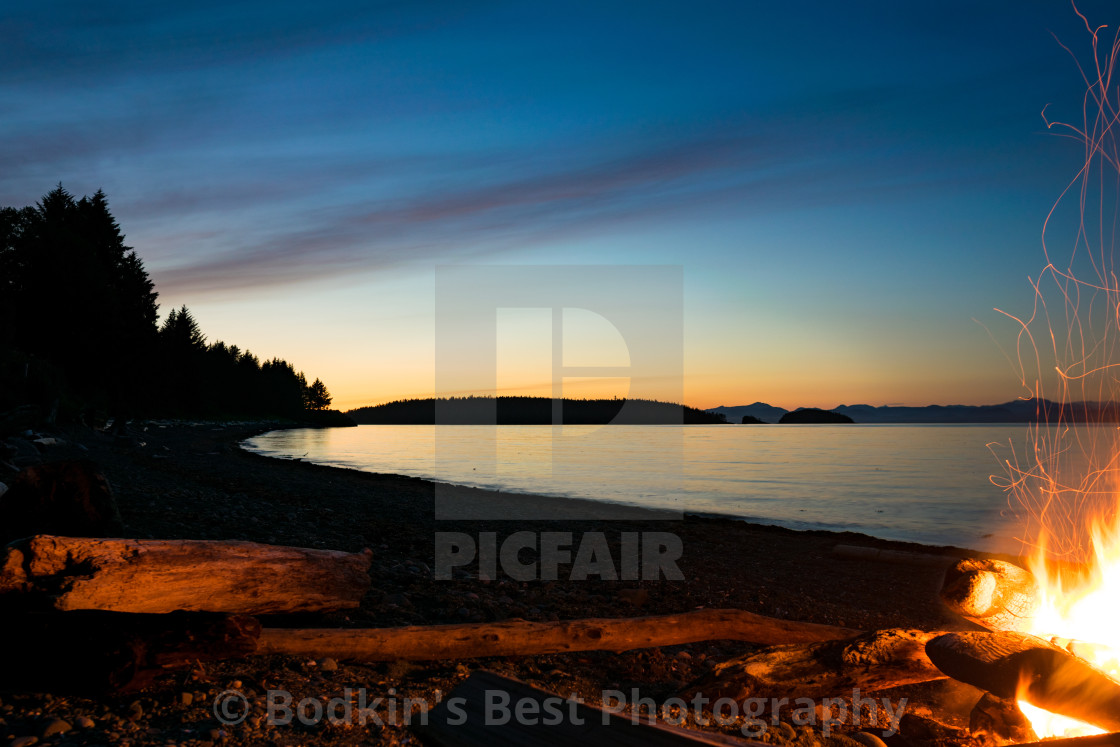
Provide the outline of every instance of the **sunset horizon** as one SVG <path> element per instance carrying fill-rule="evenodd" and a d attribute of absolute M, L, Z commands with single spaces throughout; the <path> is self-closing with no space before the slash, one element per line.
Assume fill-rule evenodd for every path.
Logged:
<path fill-rule="evenodd" d="M 288 361 L 325 381 L 342 409 L 434 393 L 433 270 L 444 265 L 665 265 L 683 268 L 684 401 L 700 408 L 757 401 L 788 406 L 990 404 L 1030 395 L 1013 366 L 1016 326 L 994 309 L 1026 315 L 1034 302 L 1030 282 L 1043 269 L 1042 223 L 1077 171 L 1077 151 L 1046 123 L 1080 117 L 1081 84 L 1075 59 L 1089 47 L 1087 26 L 1070 7 L 941 8 L 935 17 L 917 9 L 891 14 L 814 5 L 820 23 L 802 24 L 779 9 L 727 6 L 717 18 L 577 6 L 570 15 L 526 14 L 500 4 L 480 12 L 450 9 L 436 20 L 406 6 L 302 19 L 293 5 L 257 22 L 232 9 L 215 46 L 193 34 L 207 16 L 182 9 L 150 28 L 142 15 L 105 22 L 94 37 L 78 18 L 6 52 L 7 96 L 18 114 L 2 124 L 11 154 L 0 176 L 0 206 L 31 206 L 57 182 L 78 197 L 103 189 L 123 232 L 153 277 L 162 314 L 186 304 L 208 338 Z M 760 31 L 796 26 L 829 62 L 823 68 Z M 550 378 L 511 371 L 503 391 L 550 391 Z M 1051 217 L 1051 236 L 1074 236 L 1068 211 Z M 582 384 L 577 391 L 614 397 L 619 387 Z M 33 23 L 34 12 L 15 10 L 12 24 Z M 1094 3 L 1081 5 L 1087 19 L 1105 15 Z M 493 54 L 471 56 L 471 44 L 485 45 Z"/>
<path fill-rule="evenodd" d="M 437 0 L 203 0 L 173 4 L 136 0 L 6 0 L 0 9 L 0 427 L 0 741 L 12 747 L 119 744 L 128 747 L 436 747 L 639 744 L 762 747 L 1120 747 L 1120 7 L 1115 0 L 917 3 Z"/>

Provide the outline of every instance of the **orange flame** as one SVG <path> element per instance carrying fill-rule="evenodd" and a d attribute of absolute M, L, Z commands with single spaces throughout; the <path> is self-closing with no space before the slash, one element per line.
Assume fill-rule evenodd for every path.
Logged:
<path fill-rule="evenodd" d="M 1045 552 L 1039 552 L 1030 565 L 1041 588 L 1041 604 L 1027 631 L 1061 646 L 1092 664 L 1115 679 L 1120 679 L 1120 631 L 1115 622 L 1120 611 L 1120 518 L 1108 525 L 1094 521 L 1090 531 L 1093 553 L 1088 565 L 1080 567 L 1065 567 L 1049 560 Z M 1019 706 L 1040 738 L 1081 736 L 1105 733 L 1103 729 L 1035 707 L 1020 697 Z"/>
<path fill-rule="evenodd" d="M 1115 678 L 1120 679 L 1120 547 L 1120 438 L 1115 409 L 1077 411 L 1074 402 L 1120 402 L 1120 279 L 1113 255 L 1114 241 L 1120 233 L 1120 149 L 1117 142 L 1120 94 L 1113 77 L 1120 51 L 1120 34 L 1106 50 L 1100 46 L 1102 26 L 1094 28 L 1074 5 L 1090 36 L 1092 55 L 1085 65 L 1063 44 L 1076 63 L 1085 85 L 1082 127 L 1043 117 L 1048 129 L 1081 142 L 1085 148 L 1084 161 L 1047 216 L 1041 235 L 1046 264 L 1032 284 L 1035 302 L 1029 315 L 1015 315 L 996 309 L 1017 324 L 1016 355 L 1012 362 L 1028 397 L 1039 401 L 1039 422 L 1027 431 L 1026 452 L 1003 459 L 1008 479 L 1001 483 L 1025 519 L 1021 538 L 1034 559 L 1028 564 L 1042 589 L 1042 606 L 1027 631 L 1067 648 Z M 1100 733 L 1095 727 L 1051 714 L 1020 699 L 1019 704 L 1040 738 Z M 1051 252 L 1048 233 L 1077 215 L 1068 256 L 1060 260 Z M 1058 207 L 1076 198 L 1076 212 L 1067 217 Z M 1043 405 L 1047 394 L 1057 407 Z"/>

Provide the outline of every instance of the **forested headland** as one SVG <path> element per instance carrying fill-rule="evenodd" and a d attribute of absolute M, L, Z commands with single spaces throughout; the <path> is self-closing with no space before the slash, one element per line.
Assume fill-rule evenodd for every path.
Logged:
<path fill-rule="evenodd" d="M 511 396 L 490 397 L 469 396 L 465 397 L 416 399 L 402 400 L 348 411 L 347 415 L 360 424 L 481 424 L 526 425 L 552 424 L 555 400 L 547 397 Z M 725 424 L 723 416 L 679 404 L 641 399 L 562 399 L 560 403 L 561 423 L 571 425 L 638 424 Z"/>
<path fill-rule="evenodd" d="M 43 419 L 92 423 L 112 418 L 153 417 L 284 417 L 289 418 L 322 417 L 332 401 L 327 387 L 318 378 L 309 384 L 304 373 L 282 358 L 261 361 L 255 354 L 223 341 L 209 342 L 187 306 L 171 310 L 160 323 L 158 295 L 139 255 L 126 244 L 103 191 L 77 199 L 60 185 L 31 207 L 0 207 L 0 414 L 18 408 L 37 410 Z"/>

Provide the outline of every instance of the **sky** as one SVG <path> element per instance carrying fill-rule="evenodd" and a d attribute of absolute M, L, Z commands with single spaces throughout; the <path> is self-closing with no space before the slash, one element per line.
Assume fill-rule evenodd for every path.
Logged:
<path fill-rule="evenodd" d="M 698 408 L 764 401 L 782 407 L 1001 402 L 1025 394 L 1012 364 L 1014 328 L 994 308 L 1029 314 L 1042 254 L 1042 221 L 1083 164 L 1083 147 L 1048 130 L 1042 116 L 1081 123 L 1084 86 L 1076 62 L 1091 60 L 1090 34 L 1072 6 L 1063 2 L 581 2 L 22 2 L 0 5 L 0 206 L 31 205 L 58 183 L 79 196 L 100 189 L 157 285 L 162 313 L 187 304 L 211 341 L 224 340 L 267 358 L 279 356 L 327 383 L 340 409 L 434 394 L 437 376 L 438 272 L 461 265 L 575 268 L 591 276 L 596 265 L 677 268 L 684 399 Z M 550 394 L 552 311 L 531 306 L 502 307 L 495 317 L 499 392 Z M 625 367 L 633 352 L 611 323 L 564 301 L 564 357 Z M 564 394 L 589 397 L 658 392 L 621 376 L 565 379 Z M 1117 8 L 1100 2 L 1077 5 L 1093 26 L 1120 23 Z M 1059 253 L 1074 224 L 1060 212 L 1046 240 Z M 441 375 L 441 394 L 473 390 Z"/>

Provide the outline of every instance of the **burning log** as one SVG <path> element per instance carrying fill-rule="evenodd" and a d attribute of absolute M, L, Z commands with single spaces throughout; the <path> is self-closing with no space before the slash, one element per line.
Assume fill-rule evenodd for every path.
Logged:
<path fill-rule="evenodd" d="M 952 611 L 981 626 L 994 631 L 1022 631 L 1028 628 L 1040 605 L 1040 590 L 1034 575 L 1021 567 L 1005 561 L 981 559 L 965 559 L 957 563 L 947 572 L 941 592 L 941 599 Z"/>
<path fill-rule="evenodd" d="M 925 652 L 926 642 L 939 634 L 907 629 L 885 629 L 850 638 L 819 643 L 781 646 L 736 658 L 716 666 L 711 673 L 688 688 L 689 695 L 698 694 L 711 699 L 726 697 L 739 701 L 749 697 L 819 698 L 851 694 L 856 687 L 864 692 L 942 679 L 946 676 L 931 663 Z"/>
<path fill-rule="evenodd" d="M 859 631 L 825 625 L 771 618 L 740 610 L 701 610 L 677 615 L 613 619 L 588 619 L 543 623 L 518 620 L 481 624 L 362 629 L 290 629 L 270 628 L 262 631 L 258 653 L 280 654 L 371 661 L 455 659 L 515 655 L 519 656 L 593 650 L 614 652 L 711 640 L 741 640 L 764 644 L 817 642 L 851 637 Z"/>
<path fill-rule="evenodd" d="M 1027 718 L 1022 712 L 1014 700 L 1000 698 L 987 691 L 975 705 L 970 714 L 970 730 L 973 735 L 988 735 L 992 741 L 1001 744 L 1020 744 L 1038 741 L 1038 737 Z"/>
<path fill-rule="evenodd" d="M 71 693 L 112 693 L 139 689 L 170 669 L 198 662 L 240 657 L 254 652 L 260 624 L 252 617 L 202 613 L 131 614 L 97 611 L 80 611 L 57 614 L 6 614 L 4 620 L 5 633 L 0 650 L 0 691 Z"/>
<path fill-rule="evenodd" d="M 354 554 L 336 551 L 273 546 L 247 542 L 73 538 L 41 535 L 13 542 L 0 552 L 0 592 L 8 603 L 18 602 L 29 608 L 44 607 L 60 610 L 101 610 L 141 613 L 158 613 L 178 610 L 221 612 L 233 614 L 265 614 L 357 608 L 370 585 L 371 551 Z"/>
<path fill-rule="evenodd" d="M 930 640 L 925 647 L 929 658 L 946 675 L 989 692 L 1003 699 L 1021 699 L 1043 709 L 1083 721 L 1111 731 L 1120 730 L 1120 685 L 1103 672 L 1065 650 L 1034 636 L 1011 632 L 988 633 L 970 632 L 944 634 Z"/>

